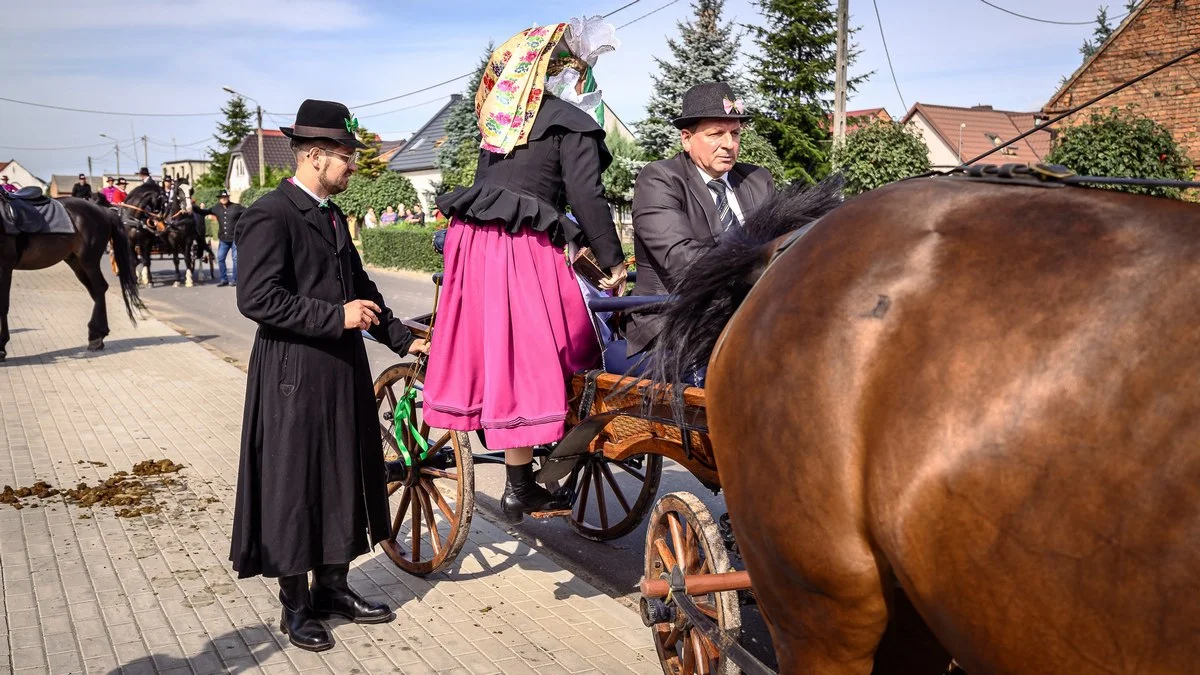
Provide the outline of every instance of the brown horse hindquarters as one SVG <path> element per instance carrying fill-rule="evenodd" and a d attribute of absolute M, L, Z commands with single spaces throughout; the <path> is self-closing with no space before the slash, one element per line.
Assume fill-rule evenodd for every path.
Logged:
<path fill-rule="evenodd" d="M 927 180 L 904 183 L 863 195 L 828 215 L 765 274 L 731 322 L 711 363 L 707 387 L 709 421 L 728 506 L 785 672 L 866 673 L 886 620 L 886 591 L 896 577 L 935 634 L 971 673 L 1066 672 L 1188 672 L 1200 669 L 1200 307 L 1200 210 L 1191 205 L 1109 192 Z"/>

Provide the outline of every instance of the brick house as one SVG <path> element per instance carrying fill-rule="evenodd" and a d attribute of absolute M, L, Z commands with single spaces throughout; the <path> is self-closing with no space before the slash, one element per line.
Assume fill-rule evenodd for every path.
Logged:
<path fill-rule="evenodd" d="M 1103 45 L 1061 87 L 1043 108 L 1044 113 L 1054 116 L 1138 76 L 1200 45 L 1200 0 L 1144 0 L 1126 18 Z M 1134 104 L 1138 111 L 1170 129 L 1194 163 L 1200 164 L 1200 56 L 1194 56 L 1116 94 L 1064 121 L 1070 123 L 1085 121 L 1092 112 Z"/>
<path fill-rule="evenodd" d="M 974 158 L 1034 127 L 1041 121 L 1036 113 L 996 110 L 990 105 L 978 105 L 970 107 L 936 105 L 917 102 L 901 121 L 916 130 L 929 150 L 930 164 L 936 168 L 949 168 Z M 1040 131 L 981 160 L 980 164 L 1031 163 L 1040 162 L 1049 151 L 1052 137 L 1050 131 Z"/>

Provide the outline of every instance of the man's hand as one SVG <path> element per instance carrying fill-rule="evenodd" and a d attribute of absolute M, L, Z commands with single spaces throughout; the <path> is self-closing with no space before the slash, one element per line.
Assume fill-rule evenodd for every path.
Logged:
<path fill-rule="evenodd" d="M 415 339 L 410 346 L 407 352 L 412 355 L 428 355 L 429 351 L 429 341 L 425 339 Z"/>
<path fill-rule="evenodd" d="M 619 287 L 623 283 L 627 277 L 627 269 L 626 265 L 623 261 L 621 264 L 610 268 L 610 275 L 606 278 L 600 281 L 600 290 L 612 290 Z"/>
<path fill-rule="evenodd" d="M 349 330 L 366 330 L 379 323 L 377 313 L 382 310 L 372 301 L 356 299 L 344 305 L 344 329 Z"/>

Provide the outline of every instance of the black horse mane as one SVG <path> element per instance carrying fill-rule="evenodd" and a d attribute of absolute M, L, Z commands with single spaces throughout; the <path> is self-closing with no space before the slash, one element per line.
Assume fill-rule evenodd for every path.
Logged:
<path fill-rule="evenodd" d="M 143 183 L 130 190 L 125 201 L 130 205 L 150 211 L 161 211 L 163 207 L 163 197 L 162 192 L 147 184 Z"/>
<path fill-rule="evenodd" d="M 672 392 L 671 404 L 676 420 L 684 420 L 683 379 L 706 364 L 721 333 L 754 284 L 766 269 L 768 245 L 776 239 L 810 224 L 842 203 L 843 180 L 838 174 L 812 186 L 793 186 L 782 191 L 755 211 L 742 227 L 726 232 L 716 247 L 697 259 L 674 281 L 676 300 L 661 307 L 664 326 L 649 355 L 649 376 L 661 392 Z"/>

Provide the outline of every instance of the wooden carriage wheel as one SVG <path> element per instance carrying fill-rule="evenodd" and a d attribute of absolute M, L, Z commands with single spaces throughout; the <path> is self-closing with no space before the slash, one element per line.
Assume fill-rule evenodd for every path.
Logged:
<path fill-rule="evenodd" d="M 645 517 L 657 493 L 661 478 L 663 457 L 655 454 L 638 455 L 619 462 L 608 459 L 601 453 L 593 453 L 582 458 L 573 471 L 568 484 L 574 487 L 575 500 L 568 518 L 569 526 L 583 537 L 596 541 L 607 541 L 624 536 L 637 527 Z"/>
<path fill-rule="evenodd" d="M 411 362 L 393 365 L 380 375 L 374 386 L 385 461 L 392 462 L 400 459 L 393 413 L 397 402 L 411 386 L 418 390 L 413 425 L 430 445 L 429 458 L 388 486 L 389 499 L 395 514 L 388 539 L 381 545 L 395 564 L 411 574 L 422 576 L 444 569 L 454 561 L 467 540 L 474 506 L 474 470 L 470 444 L 466 433 L 430 429 L 423 419 L 420 394 L 424 376 L 423 367 Z M 408 448 L 416 447 L 413 433 L 402 425 L 401 436 Z"/>
<path fill-rule="evenodd" d="M 707 507 L 695 496 L 689 493 L 676 492 L 665 495 L 655 504 L 647 531 L 644 571 L 646 579 L 661 579 L 677 564 L 682 565 L 686 575 L 715 574 L 733 571 L 721 536 Z M 683 618 L 682 613 L 677 612 L 673 620 L 652 626 L 653 638 L 664 673 L 669 675 L 736 674 L 741 670 L 721 654 L 717 648 Z M 740 640 L 741 616 L 736 590 L 692 596 L 700 610 L 714 621 L 734 641 Z"/>

